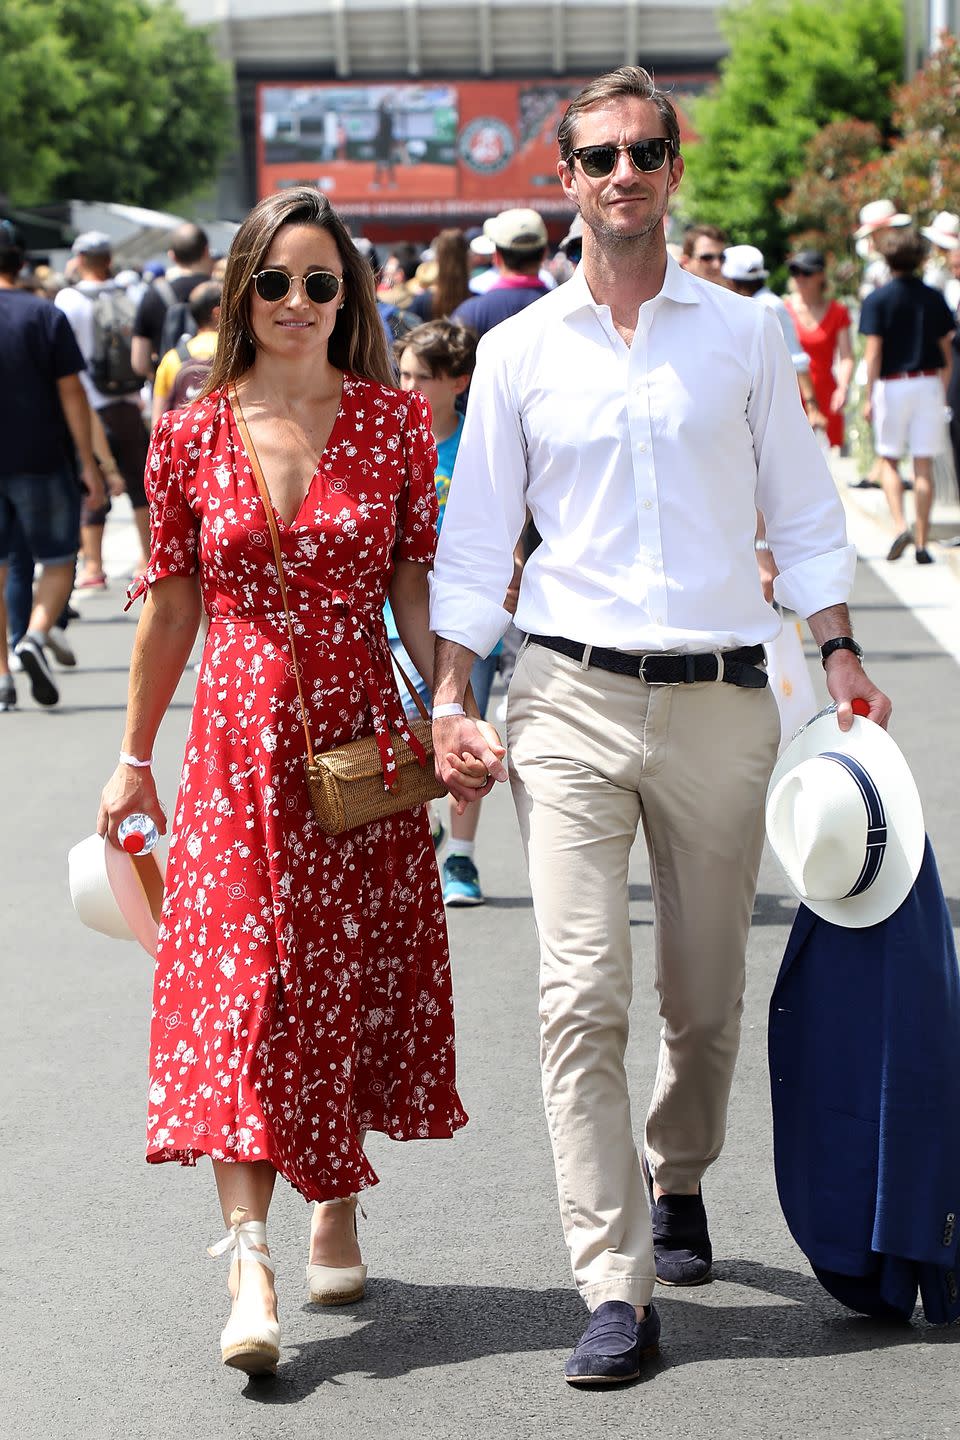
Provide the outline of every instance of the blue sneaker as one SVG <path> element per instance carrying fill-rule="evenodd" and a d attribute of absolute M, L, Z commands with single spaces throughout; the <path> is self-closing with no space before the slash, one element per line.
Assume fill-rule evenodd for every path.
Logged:
<path fill-rule="evenodd" d="M 468 856 L 453 854 L 444 861 L 442 872 L 442 895 L 445 906 L 472 906 L 484 904 L 484 897 L 480 886 L 477 868 Z"/>

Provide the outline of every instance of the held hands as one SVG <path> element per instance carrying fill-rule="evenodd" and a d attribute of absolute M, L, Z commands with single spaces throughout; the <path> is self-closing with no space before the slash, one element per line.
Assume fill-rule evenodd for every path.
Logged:
<path fill-rule="evenodd" d="M 108 838 L 111 843 L 119 848 L 116 828 L 129 815 L 139 813 L 148 815 L 155 823 L 160 834 L 166 834 L 167 826 L 166 816 L 159 801 L 151 769 L 135 769 L 121 763 L 103 789 L 97 823 L 97 833 Z"/>
<path fill-rule="evenodd" d="M 826 665 L 826 685 L 832 699 L 838 703 L 837 717 L 840 730 L 845 731 L 851 729 L 854 713 L 854 701 L 859 702 L 855 710 L 886 729 L 892 709 L 892 704 L 889 698 L 873 684 L 854 655 L 849 651 L 837 651 L 829 656 Z"/>
<path fill-rule="evenodd" d="M 447 787 L 459 814 L 463 813 L 468 803 L 478 800 L 490 792 L 495 781 L 506 781 L 507 775 L 502 760 L 506 751 L 495 728 L 486 721 L 476 721 L 468 717 L 453 716 L 434 720 L 433 729 L 437 776 Z"/>

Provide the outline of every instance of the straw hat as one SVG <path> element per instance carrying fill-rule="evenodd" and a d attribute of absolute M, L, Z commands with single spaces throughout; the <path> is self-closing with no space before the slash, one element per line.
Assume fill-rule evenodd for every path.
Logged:
<path fill-rule="evenodd" d="M 808 722 L 785 749 L 773 771 L 767 794 L 766 825 L 768 838 L 792 888 L 807 907 L 822 918 L 843 927 L 860 928 L 882 922 L 900 906 L 914 884 L 922 862 L 925 838 L 922 808 L 915 783 L 901 751 L 883 728 L 857 715 L 849 732 L 840 731 L 833 705 Z"/>
<path fill-rule="evenodd" d="M 68 856 L 69 879 L 71 898 L 78 916 L 86 926 L 112 938 L 137 941 L 152 958 L 156 955 L 159 920 L 163 897 L 164 869 L 155 851 L 145 856 L 131 855 L 110 843 L 105 837 L 94 834 L 73 847 Z"/>

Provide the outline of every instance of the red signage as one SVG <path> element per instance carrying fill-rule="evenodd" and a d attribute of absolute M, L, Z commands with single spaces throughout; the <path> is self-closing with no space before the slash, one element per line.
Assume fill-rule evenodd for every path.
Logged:
<path fill-rule="evenodd" d="M 269 81 L 258 85 L 258 196 L 298 183 L 318 186 L 342 214 L 364 216 L 489 214 L 509 206 L 531 206 L 545 215 L 568 215 L 570 208 L 557 179 L 556 129 L 567 105 L 587 81 L 581 78 L 535 80 L 356 84 L 349 82 L 281 85 Z M 684 101 L 704 88 L 715 77 L 704 75 L 657 79 L 671 90 L 680 114 L 682 139 L 691 133 L 683 113 Z"/>

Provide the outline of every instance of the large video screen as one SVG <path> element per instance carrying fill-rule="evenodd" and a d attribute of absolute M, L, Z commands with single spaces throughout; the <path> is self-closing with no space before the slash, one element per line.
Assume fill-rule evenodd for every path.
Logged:
<path fill-rule="evenodd" d="M 355 84 L 351 82 L 279 84 L 267 81 L 258 85 L 258 196 L 295 184 L 316 185 L 345 213 L 455 210 L 457 203 L 505 200 L 535 206 L 545 213 L 569 211 L 556 174 L 556 130 L 565 108 L 587 81 L 577 79 Z M 706 75 L 680 78 L 673 89 L 684 132 L 683 103 L 714 77 Z"/>

